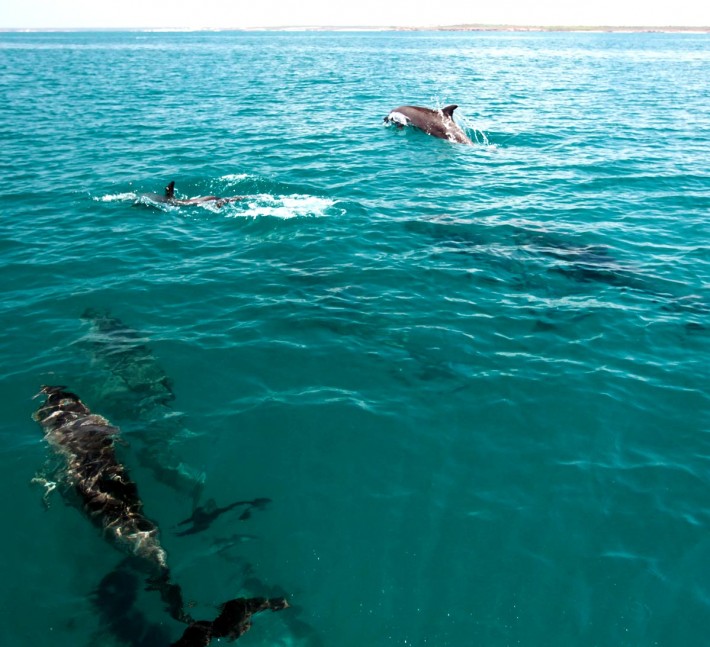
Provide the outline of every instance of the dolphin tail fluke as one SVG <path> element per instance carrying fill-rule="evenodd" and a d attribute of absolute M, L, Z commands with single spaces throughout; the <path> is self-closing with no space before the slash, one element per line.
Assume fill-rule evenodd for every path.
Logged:
<path fill-rule="evenodd" d="M 235 640 L 244 634 L 251 627 L 251 616 L 267 609 L 274 611 L 285 609 L 289 606 L 285 598 L 240 598 L 231 600 L 222 605 L 218 617 L 213 621 L 195 621 L 185 631 L 180 639 L 172 644 L 171 647 L 206 647 L 211 644 L 212 639 L 225 637 L 230 641 Z"/>
<path fill-rule="evenodd" d="M 174 197 L 174 187 L 175 183 L 176 182 L 172 181 L 165 187 L 165 198 L 169 199 L 173 199 Z"/>
<path fill-rule="evenodd" d="M 449 118 L 453 119 L 453 113 L 458 107 L 458 105 L 450 105 L 445 107 L 441 109 L 441 111 L 443 115 Z"/>

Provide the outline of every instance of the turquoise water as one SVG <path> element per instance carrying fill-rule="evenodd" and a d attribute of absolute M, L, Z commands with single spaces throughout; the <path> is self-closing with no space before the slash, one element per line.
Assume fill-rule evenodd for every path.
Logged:
<path fill-rule="evenodd" d="M 4 584 L 0 601 L 4 645 L 149 645 L 148 629 L 174 641 L 183 629 L 165 614 L 155 593 L 139 591 L 120 640 L 112 619 L 119 606 L 100 594 L 100 582 L 123 559 L 79 512 L 54 493 L 44 509 L 41 485 L 30 483 L 51 454 L 32 415 L 40 384 L 65 384 L 124 431 L 118 450 L 142 492 L 146 514 L 159 523 L 174 576 L 199 617 L 215 617 L 215 605 L 237 595 L 287 595 L 293 609 L 259 616 L 239 644 L 255 646 L 701 646 L 710 634 L 710 248 L 710 36 L 657 34 L 241 33 L 0 33 L 1 372 Z M 177 536 L 177 524 L 193 512 L 190 496 L 161 479 L 161 468 L 179 466 L 205 477 L 200 501 L 272 500 L 245 520 L 228 512 L 199 534 Z M 452 103 L 475 146 L 457 145 L 381 122 L 390 109 L 405 103 L 434 106 Z M 154 202 L 140 194 L 160 191 L 173 178 L 179 195 L 246 195 L 233 204 L 178 207 Z M 110 331 L 99 332 L 85 311 L 107 313 L 125 346 L 115 362 Z M 175 399 L 145 404 L 151 385 L 167 385 Z M 142 462 L 138 450 L 156 439 L 158 449 Z"/>

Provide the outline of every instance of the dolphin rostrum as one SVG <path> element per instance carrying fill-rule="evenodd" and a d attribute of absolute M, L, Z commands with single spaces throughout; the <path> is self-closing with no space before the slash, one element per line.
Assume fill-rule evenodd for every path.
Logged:
<path fill-rule="evenodd" d="M 416 106 L 404 105 L 393 110 L 384 118 L 385 122 L 394 124 L 399 128 L 410 125 L 420 129 L 430 135 L 456 143 L 461 143 L 471 145 L 473 143 L 458 124 L 453 120 L 453 113 L 458 105 L 450 105 L 440 109 L 433 109 Z"/>
<path fill-rule="evenodd" d="M 34 419 L 43 426 L 46 440 L 64 460 L 64 467 L 60 475 L 62 488 L 66 494 L 77 498 L 90 520 L 102 530 L 104 535 L 119 547 L 135 556 L 149 576 L 149 589 L 158 591 L 172 618 L 189 625 L 180 640 L 172 644 L 184 647 L 206 647 L 213 638 L 224 637 L 235 639 L 249 629 L 251 615 L 266 609 L 279 610 L 289 607 L 285 598 L 240 598 L 227 601 L 215 621 L 195 621 L 185 610 L 181 588 L 172 581 L 165 550 L 160 544 L 157 525 L 145 515 L 136 484 L 132 481 L 126 468 L 117 458 L 114 446 L 119 430 L 100 415 L 93 414 L 77 395 L 60 386 L 43 386 L 39 393 L 47 398 L 34 414 Z"/>

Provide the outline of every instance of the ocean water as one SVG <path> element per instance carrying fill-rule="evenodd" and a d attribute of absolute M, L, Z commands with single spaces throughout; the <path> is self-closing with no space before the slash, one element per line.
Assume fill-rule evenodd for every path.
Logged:
<path fill-rule="evenodd" d="M 218 604 L 239 595 L 286 595 L 293 608 L 259 615 L 240 645 L 310 647 L 703 646 L 710 636 L 710 38 L 707 34 L 357 33 L 132 33 L 0 33 L 0 279 L 2 536 L 1 643 L 14 646 L 161 645 L 177 640 L 183 630 L 137 576 L 118 577 L 122 557 L 72 504 L 31 479 L 53 476 L 51 452 L 32 416 L 41 384 L 64 384 L 123 430 L 117 449 L 139 487 L 147 515 L 161 526 L 171 570 L 198 618 L 214 618 Z M 450 105 L 475 144 L 464 146 L 383 124 L 382 117 L 399 104 Z M 202 486 L 198 505 L 269 498 L 245 520 L 237 507 L 195 535 L 178 535 L 195 504 L 184 488 L 165 477 L 172 468 Z M 179 197 L 244 195 L 229 205 L 172 206 L 152 199 L 172 179 Z"/>

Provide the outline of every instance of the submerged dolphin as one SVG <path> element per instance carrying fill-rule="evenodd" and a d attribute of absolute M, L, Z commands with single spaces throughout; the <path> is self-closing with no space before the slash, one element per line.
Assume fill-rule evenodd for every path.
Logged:
<path fill-rule="evenodd" d="M 190 435 L 184 415 L 172 407 L 175 396 L 172 387 L 172 382 L 146 343 L 145 337 L 106 311 L 88 309 L 81 317 L 91 325 L 91 331 L 81 343 L 90 350 L 95 361 L 107 369 L 108 374 L 102 387 L 103 399 L 116 410 L 130 412 L 135 420 L 140 422 L 140 431 L 135 435 L 141 446 L 136 455 L 141 463 L 152 471 L 156 478 L 165 484 L 191 496 L 195 507 L 204 488 L 205 474 L 198 469 L 182 460 L 180 450 L 176 451 L 178 441 Z"/>
<path fill-rule="evenodd" d="M 453 120 L 453 113 L 458 105 L 450 105 L 440 109 L 432 109 L 423 107 L 404 105 L 393 110 L 384 118 L 385 122 L 394 124 L 400 128 L 410 125 L 420 129 L 430 135 L 456 143 L 472 145 L 473 143 L 458 124 Z"/>
<path fill-rule="evenodd" d="M 40 392 L 47 398 L 33 416 L 43 428 L 48 442 L 64 460 L 64 467 L 60 474 L 60 481 L 66 494 L 77 497 L 87 515 L 112 542 L 137 557 L 142 566 L 150 575 L 149 589 L 158 590 L 172 618 L 189 625 L 181 639 L 173 645 L 184 647 L 204 647 L 210 644 L 211 639 L 220 637 L 237 638 L 249 628 L 251 615 L 266 609 L 280 610 L 289 606 L 284 598 L 241 598 L 230 600 L 221 606 L 221 614 L 213 621 L 195 621 L 185 610 L 181 588 L 172 582 L 165 551 L 159 541 L 157 525 L 145 515 L 136 484 L 132 481 L 126 468 L 117 458 L 114 447 L 119 430 L 100 415 L 93 414 L 77 395 L 60 386 L 43 386 Z"/>
<path fill-rule="evenodd" d="M 140 196 L 155 202 L 178 206 L 198 205 L 208 203 L 214 204 L 218 209 L 226 204 L 239 201 L 244 200 L 246 196 L 239 196 L 221 197 L 212 195 L 208 196 L 199 196 L 192 198 L 181 199 L 175 197 L 175 182 L 172 181 L 165 187 L 164 194 L 149 193 L 143 194 Z"/>

